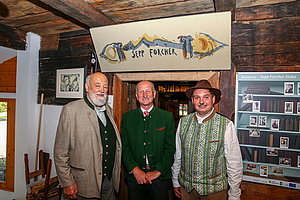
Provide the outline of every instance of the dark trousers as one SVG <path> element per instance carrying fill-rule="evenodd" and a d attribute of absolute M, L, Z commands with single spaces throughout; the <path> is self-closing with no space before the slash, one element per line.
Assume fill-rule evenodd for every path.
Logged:
<path fill-rule="evenodd" d="M 158 178 L 154 180 L 153 179 L 152 184 L 139 184 L 136 182 L 127 181 L 128 191 L 128 199 L 131 200 L 147 200 L 145 199 L 152 200 L 168 200 L 168 180 L 164 180 L 162 181 Z"/>

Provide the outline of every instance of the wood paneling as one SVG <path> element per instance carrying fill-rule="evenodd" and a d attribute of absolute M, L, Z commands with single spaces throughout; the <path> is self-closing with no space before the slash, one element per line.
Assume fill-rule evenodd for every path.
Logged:
<path fill-rule="evenodd" d="M 14 57 L 9 60 L 4 62 L 1 64 L 0 65 L 0 92 L 7 93 L 15 93 L 16 91 L 16 79 L 17 61 L 17 57 Z"/>

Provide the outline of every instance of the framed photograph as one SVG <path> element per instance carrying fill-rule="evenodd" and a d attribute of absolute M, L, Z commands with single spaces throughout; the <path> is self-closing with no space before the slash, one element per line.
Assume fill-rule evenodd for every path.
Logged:
<path fill-rule="evenodd" d="M 271 119 L 271 130 L 279 130 L 279 125 L 280 119 Z"/>
<path fill-rule="evenodd" d="M 284 85 L 284 95 L 294 95 L 294 82 L 285 82 Z"/>
<path fill-rule="evenodd" d="M 258 116 L 250 116 L 250 121 L 249 119 L 250 123 L 249 125 L 251 126 L 255 126 L 256 128 L 258 120 Z"/>
<path fill-rule="evenodd" d="M 298 156 L 298 159 L 297 166 L 300 167 L 300 156 Z"/>
<path fill-rule="evenodd" d="M 260 101 L 253 101 L 252 106 L 252 112 L 260 112 Z"/>
<path fill-rule="evenodd" d="M 284 158 L 280 157 L 279 160 L 279 165 L 291 166 L 291 159 L 289 158 Z"/>
<path fill-rule="evenodd" d="M 251 164 L 247 163 L 246 168 L 247 171 L 256 171 L 257 168 L 255 164 Z"/>
<path fill-rule="evenodd" d="M 293 113 L 293 102 L 285 102 L 285 113 Z"/>
<path fill-rule="evenodd" d="M 300 102 L 297 102 L 297 114 L 300 114 Z"/>
<path fill-rule="evenodd" d="M 249 129 L 249 137 L 260 137 L 260 130 L 258 129 Z"/>
<path fill-rule="evenodd" d="M 85 91 L 85 86 L 84 86 L 86 75 L 86 67 L 81 67 L 83 68 L 78 68 L 58 69 L 56 71 L 56 98 L 83 98 Z"/>
<path fill-rule="evenodd" d="M 253 101 L 253 94 L 243 94 L 243 103 L 252 103 Z"/>
<path fill-rule="evenodd" d="M 267 177 L 268 175 L 268 166 L 265 166 L 261 165 L 260 168 L 260 176 Z"/>
<path fill-rule="evenodd" d="M 283 175 L 283 170 L 285 170 L 281 167 L 272 167 L 272 174 Z"/>
<path fill-rule="evenodd" d="M 266 153 L 267 156 L 278 156 L 278 149 L 276 148 L 267 148 Z"/>
<path fill-rule="evenodd" d="M 289 137 L 280 137 L 280 148 L 289 148 Z"/>
<path fill-rule="evenodd" d="M 267 127 L 267 116 L 259 116 L 259 127 Z"/>
<path fill-rule="evenodd" d="M 300 95 L 300 82 L 298 82 L 298 95 Z"/>

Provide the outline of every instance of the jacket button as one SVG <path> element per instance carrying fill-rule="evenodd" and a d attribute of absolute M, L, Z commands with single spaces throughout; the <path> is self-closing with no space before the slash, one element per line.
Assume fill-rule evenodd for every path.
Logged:
<path fill-rule="evenodd" d="M 144 133 L 146 133 L 146 130 L 144 130 Z"/>
<path fill-rule="evenodd" d="M 102 153 L 99 153 L 99 156 L 102 156 Z"/>
<path fill-rule="evenodd" d="M 146 145 L 146 143 L 143 144 Z"/>
<path fill-rule="evenodd" d="M 90 111 L 88 114 L 89 115 L 91 115 Z"/>
<path fill-rule="evenodd" d="M 145 156 L 142 157 L 145 158 Z"/>
<path fill-rule="evenodd" d="M 99 175 L 102 175 L 102 172 L 99 172 Z"/>

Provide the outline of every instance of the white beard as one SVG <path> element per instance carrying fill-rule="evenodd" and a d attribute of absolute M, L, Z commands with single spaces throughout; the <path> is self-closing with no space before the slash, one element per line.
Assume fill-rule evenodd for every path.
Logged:
<path fill-rule="evenodd" d="M 93 93 L 90 89 L 89 92 L 89 96 L 93 104 L 97 106 L 102 106 L 106 103 L 107 99 L 107 94 L 101 93 Z M 102 94 L 104 94 L 104 97 L 100 97 L 100 99 L 97 99 L 96 94 Z"/>

